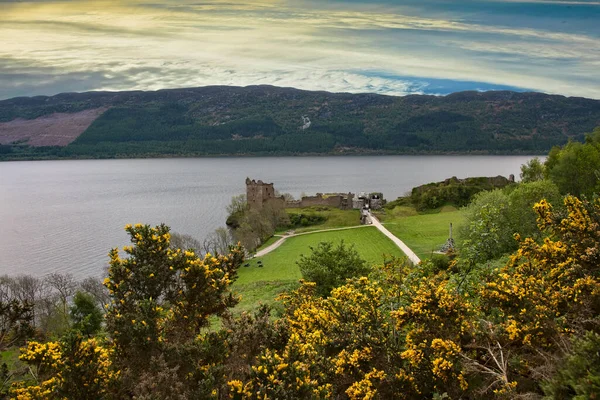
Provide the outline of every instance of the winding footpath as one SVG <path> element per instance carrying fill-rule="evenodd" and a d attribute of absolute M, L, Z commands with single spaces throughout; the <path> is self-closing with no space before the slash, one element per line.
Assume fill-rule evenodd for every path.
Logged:
<path fill-rule="evenodd" d="M 254 257 L 261 257 L 273 251 L 283 244 L 284 241 L 289 238 L 298 236 L 324 232 L 336 231 L 352 229 L 363 228 L 370 225 L 359 225 L 361 226 L 356 226 L 339 228 L 335 228 L 318 230 L 306 232 L 281 235 L 279 240 L 274 243 L 255 253 Z"/>
<path fill-rule="evenodd" d="M 257 252 L 253 257 L 261 257 L 273 251 L 282 245 L 287 239 L 292 237 L 311 234 L 315 233 L 335 231 L 364 228 L 370 226 L 374 226 L 393 242 L 408 258 L 414 265 L 419 264 L 421 260 L 419 258 L 407 245 L 394 235 L 381 224 L 377 218 L 369 213 L 369 217 L 370 225 L 363 225 L 350 227 L 326 229 L 307 232 L 298 233 L 283 235 L 274 243 Z"/>
<path fill-rule="evenodd" d="M 368 218 L 372 225 L 376 227 L 386 236 L 400 248 L 412 263 L 416 265 L 420 263 L 420 258 L 403 242 L 384 227 L 376 217 L 369 213 Z"/>

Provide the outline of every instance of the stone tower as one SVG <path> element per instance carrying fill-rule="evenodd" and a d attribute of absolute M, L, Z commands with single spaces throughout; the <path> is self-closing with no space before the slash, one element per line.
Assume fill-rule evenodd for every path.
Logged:
<path fill-rule="evenodd" d="M 262 209 L 264 204 L 276 198 L 273 183 L 265 183 L 260 180 L 256 181 L 248 178 L 246 180 L 246 189 L 247 203 L 249 208 L 258 209 Z"/>

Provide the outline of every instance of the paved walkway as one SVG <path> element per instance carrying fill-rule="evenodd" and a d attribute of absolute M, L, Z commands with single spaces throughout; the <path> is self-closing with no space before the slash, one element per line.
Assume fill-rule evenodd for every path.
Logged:
<path fill-rule="evenodd" d="M 374 226 L 379 230 L 404 252 L 411 262 L 415 264 L 419 264 L 421 260 L 419 258 L 408 246 L 383 226 L 376 217 L 369 213 L 369 219 L 372 225 Z M 279 240 L 256 253 L 253 257 L 261 257 L 273 251 L 282 245 L 287 238 L 316 233 L 361 228 L 367 227 L 371 225 L 361 225 L 359 226 L 327 229 L 305 232 L 286 235 L 282 235 Z"/>
<path fill-rule="evenodd" d="M 290 234 L 285 235 L 281 235 L 281 238 L 274 243 L 259 251 L 255 253 L 254 257 L 261 257 L 273 251 L 283 244 L 286 239 L 292 237 L 310 234 L 316 233 L 336 231 L 352 229 L 368 227 L 370 225 L 360 225 L 358 226 L 347 227 L 339 228 L 335 228 L 319 230 Z"/>
<path fill-rule="evenodd" d="M 369 219 L 372 225 L 376 227 L 386 236 L 396 244 L 406 255 L 411 262 L 416 265 L 420 263 L 420 259 L 407 245 L 394 235 L 382 225 L 376 217 L 369 213 Z"/>

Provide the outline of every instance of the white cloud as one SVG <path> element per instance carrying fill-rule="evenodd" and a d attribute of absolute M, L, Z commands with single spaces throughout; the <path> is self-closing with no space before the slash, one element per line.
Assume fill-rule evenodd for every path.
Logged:
<path fill-rule="evenodd" d="M 426 87 L 422 79 L 397 79 L 392 76 L 465 80 L 528 88 L 549 92 L 600 98 L 600 78 L 597 73 L 600 57 L 598 41 L 594 36 L 569 32 L 545 32 L 526 27 L 486 26 L 456 20 L 409 16 L 381 11 L 359 12 L 346 9 L 302 9 L 281 1 L 261 2 L 195 4 L 183 2 L 165 2 L 151 6 L 127 2 L 111 2 L 99 7 L 97 2 L 41 3 L 16 4 L 0 15 L 0 34 L 5 40 L 0 48 L 0 62 L 43 68 L 27 75 L 27 80 L 49 80 L 68 83 L 69 76 L 76 77 L 84 89 L 153 89 L 207 85 L 236 85 L 267 84 L 298 87 L 303 89 L 394 94 L 419 93 Z M 5 85 L 14 94 L 19 82 L 5 82 L 0 79 L 0 98 Z M 383 76 L 365 75 L 361 71 L 385 71 Z M 83 78 L 88 73 L 99 79 L 90 80 L 88 88 Z"/>

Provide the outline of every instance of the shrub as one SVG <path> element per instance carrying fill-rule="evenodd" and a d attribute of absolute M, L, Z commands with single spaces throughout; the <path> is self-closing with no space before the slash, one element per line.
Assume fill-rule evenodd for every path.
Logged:
<path fill-rule="evenodd" d="M 316 283 L 316 290 L 319 295 L 324 297 L 328 295 L 333 288 L 343 285 L 348 278 L 367 276 L 371 268 L 367 266 L 366 261 L 361 258 L 353 246 L 346 246 L 343 240 L 338 245 L 334 246 L 332 242 L 320 242 L 315 248 L 310 247 L 312 253 L 308 256 L 301 255 L 300 259 L 297 263 L 305 280 Z"/>

